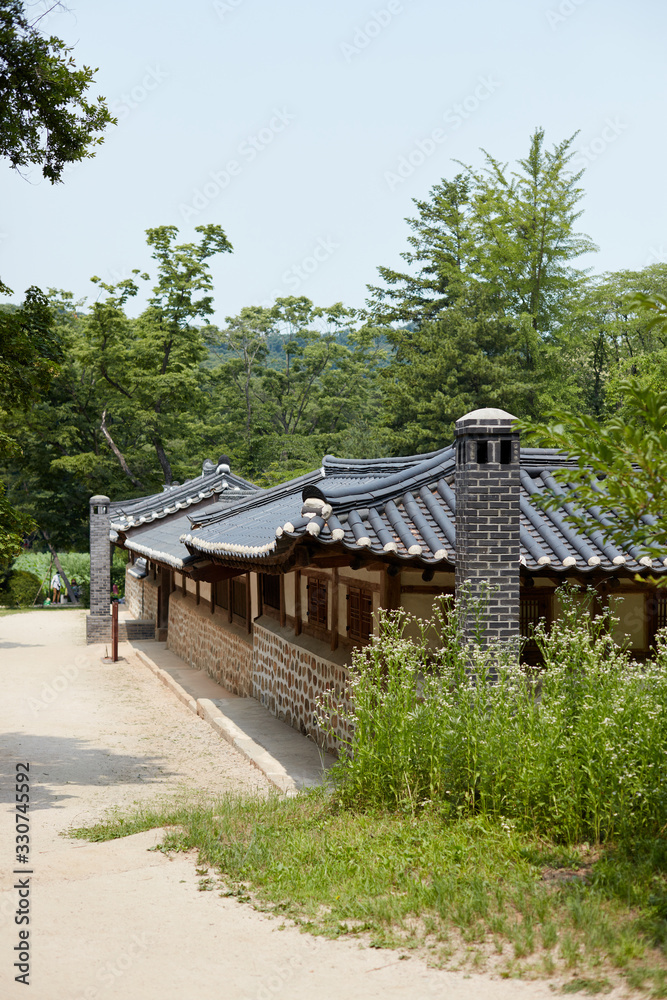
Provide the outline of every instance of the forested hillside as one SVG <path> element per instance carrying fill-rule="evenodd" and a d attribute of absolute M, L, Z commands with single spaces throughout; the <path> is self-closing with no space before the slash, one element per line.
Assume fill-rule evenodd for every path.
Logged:
<path fill-rule="evenodd" d="M 524 159 L 509 167 L 485 152 L 478 165 L 461 167 L 417 200 L 406 230 L 406 246 L 380 265 L 363 311 L 341 304 L 315 304 L 305 297 L 278 298 L 271 308 L 249 305 L 219 327 L 210 322 L 214 301 L 224 309 L 224 287 L 213 290 L 209 264 L 213 256 L 234 251 L 221 226 L 197 226 L 195 242 L 182 243 L 175 226 L 147 230 L 154 270 L 110 285 L 94 277 L 92 302 L 75 302 L 70 292 L 29 290 L 23 306 L 6 306 L 0 314 L 0 436 L 6 497 L 0 501 L 4 529 L 19 537 L 35 521 L 59 547 L 85 548 L 88 496 L 99 491 L 114 497 L 144 494 L 198 473 L 203 457 L 228 453 L 235 471 L 266 485 L 316 467 L 326 451 L 359 458 L 432 450 L 451 441 L 454 419 L 477 406 L 498 405 L 523 418 L 542 419 L 555 408 L 604 420 L 618 408 L 618 381 L 633 374 L 647 385 L 664 384 L 667 367 L 667 339 L 627 302 L 630 293 L 667 293 L 667 264 L 656 263 L 638 272 L 587 273 L 578 262 L 596 247 L 580 230 L 582 174 L 571 170 L 572 138 L 547 148 L 542 130 L 534 132 Z M 146 281 L 153 292 L 138 319 L 127 315 L 133 298 Z"/>

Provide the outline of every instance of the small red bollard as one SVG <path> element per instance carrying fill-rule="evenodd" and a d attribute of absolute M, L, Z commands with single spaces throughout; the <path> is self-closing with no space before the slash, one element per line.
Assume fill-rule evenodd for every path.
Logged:
<path fill-rule="evenodd" d="M 111 634 L 112 648 L 112 662 L 117 662 L 119 658 L 118 655 L 118 603 L 114 601 L 111 608 L 112 612 Z"/>

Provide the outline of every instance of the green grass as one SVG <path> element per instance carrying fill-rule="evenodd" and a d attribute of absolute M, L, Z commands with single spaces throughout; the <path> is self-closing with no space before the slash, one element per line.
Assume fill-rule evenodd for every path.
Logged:
<path fill-rule="evenodd" d="M 134 814 L 116 814 L 106 822 L 69 833 L 90 840 L 105 840 L 157 827 L 172 827 L 163 844 L 163 850 L 198 850 L 202 891 L 216 890 L 293 921 L 312 933 L 329 936 L 360 935 L 370 945 L 419 950 L 436 964 L 490 971 L 503 976 L 562 977 L 567 991 L 600 992 L 616 982 L 643 989 L 656 997 L 665 995 L 667 908 L 667 845 L 660 839 L 636 843 L 631 851 L 610 847 L 592 849 L 589 845 L 561 846 L 478 816 L 451 820 L 431 806 L 415 814 L 342 808 L 322 793 L 312 792 L 294 798 L 242 799 L 231 796 L 212 802 L 187 801 L 139 808 Z"/>

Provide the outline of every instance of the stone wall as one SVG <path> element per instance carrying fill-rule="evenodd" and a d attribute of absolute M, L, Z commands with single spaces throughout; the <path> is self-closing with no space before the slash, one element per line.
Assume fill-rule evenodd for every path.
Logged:
<path fill-rule="evenodd" d="M 211 615 L 209 603 L 197 605 L 192 597 L 185 597 L 178 590 L 170 596 L 167 646 L 187 663 L 205 671 L 229 691 L 240 696 L 249 696 L 253 694 L 252 672 L 253 654 L 252 637 L 244 629 L 228 622 L 226 611 L 220 610 Z"/>
<path fill-rule="evenodd" d="M 126 568 L 125 579 L 125 601 L 128 612 L 134 619 L 147 619 L 155 624 L 157 620 L 158 590 L 157 582 L 150 576 L 139 579 L 130 575 Z"/>
<path fill-rule="evenodd" d="M 130 575 L 127 566 L 125 574 L 125 603 L 128 611 L 134 618 L 140 618 L 143 604 L 143 580 Z"/>
<path fill-rule="evenodd" d="M 324 734 L 316 722 L 318 699 L 330 691 L 337 704 L 347 705 L 344 696 L 348 678 L 347 671 L 343 663 L 336 663 L 314 652 L 305 645 L 296 645 L 300 640 L 286 634 L 286 630 L 254 622 L 253 677 L 253 696 L 273 714 L 293 727 L 314 738 L 318 745 L 337 751 L 339 740 L 348 740 L 350 736 L 348 725 L 339 715 L 332 715 L 331 722 L 336 736 Z"/>

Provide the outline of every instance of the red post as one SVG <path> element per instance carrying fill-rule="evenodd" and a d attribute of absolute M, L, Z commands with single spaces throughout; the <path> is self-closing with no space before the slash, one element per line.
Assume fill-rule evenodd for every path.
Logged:
<path fill-rule="evenodd" d="M 118 602 L 114 601 L 112 604 L 112 661 L 117 662 L 119 657 L 118 656 Z"/>

